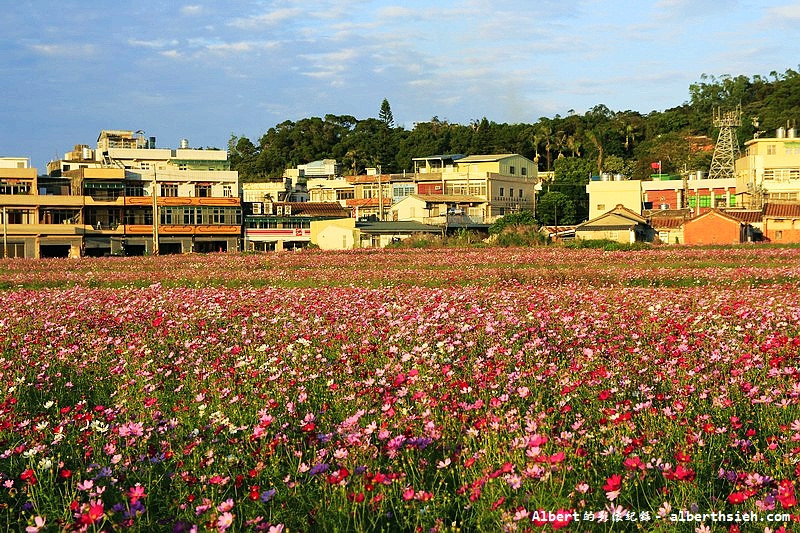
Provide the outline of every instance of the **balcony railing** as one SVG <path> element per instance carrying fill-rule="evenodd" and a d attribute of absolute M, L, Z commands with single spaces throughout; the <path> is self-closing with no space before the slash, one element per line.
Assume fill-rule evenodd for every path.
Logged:
<path fill-rule="evenodd" d="M 423 218 L 423 223 L 431 225 L 435 225 L 453 227 L 467 227 L 486 224 L 489 223 L 483 216 L 479 215 L 453 214 L 455 215 L 445 215 Z"/>

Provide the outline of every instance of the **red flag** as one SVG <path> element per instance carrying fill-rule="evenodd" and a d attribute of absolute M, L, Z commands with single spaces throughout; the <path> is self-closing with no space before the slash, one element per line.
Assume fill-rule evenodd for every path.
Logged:
<path fill-rule="evenodd" d="M 655 162 L 651 163 L 651 168 L 654 169 L 660 169 L 661 164 L 659 163 L 661 162 Z"/>

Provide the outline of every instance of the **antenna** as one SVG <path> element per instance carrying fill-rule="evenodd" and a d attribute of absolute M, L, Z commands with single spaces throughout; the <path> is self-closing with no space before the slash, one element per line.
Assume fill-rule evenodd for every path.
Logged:
<path fill-rule="evenodd" d="M 718 139 L 714 151 L 708 179 L 731 178 L 735 177 L 735 161 L 739 154 L 738 141 L 736 135 L 736 128 L 741 127 L 741 105 L 738 105 L 735 111 L 723 111 L 719 108 L 713 111 L 713 123 L 714 127 L 720 128 Z"/>

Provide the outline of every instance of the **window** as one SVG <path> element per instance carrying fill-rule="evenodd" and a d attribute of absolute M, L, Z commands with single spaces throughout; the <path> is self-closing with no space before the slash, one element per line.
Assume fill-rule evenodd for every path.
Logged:
<path fill-rule="evenodd" d="M 782 239 L 782 232 L 783 231 L 779 230 L 775 232 L 775 236 L 776 240 Z"/>
<path fill-rule="evenodd" d="M 499 195 L 500 197 L 504 197 L 505 196 L 505 192 L 503 187 L 500 187 L 499 191 Z"/>
<path fill-rule="evenodd" d="M 344 190 L 336 190 L 337 200 L 342 200 L 353 199 L 354 197 L 354 190 L 352 189 L 348 189 Z"/>
<path fill-rule="evenodd" d="M 140 197 L 145 196 L 144 191 L 144 182 L 125 182 L 125 195 L 132 197 Z"/>
<path fill-rule="evenodd" d="M 605 211 L 605 204 L 597 204 L 597 210 L 600 211 Z"/>
<path fill-rule="evenodd" d="M 161 183 L 161 197 L 178 197 L 178 184 Z"/>
<path fill-rule="evenodd" d="M 194 209 L 192 208 L 184 208 L 183 211 L 183 224 L 187 225 L 191 225 L 194 224 Z"/>
<path fill-rule="evenodd" d="M 203 184 L 197 183 L 199 184 L 195 184 L 195 197 L 211 197 L 211 184 Z"/>
<path fill-rule="evenodd" d="M 161 209 L 161 224 L 172 224 L 177 222 L 176 208 L 166 207 Z"/>
<path fill-rule="evenodd" d="M 21 194 L 30 194 L 31 184 L 29 183 L 20 183 L 6 182 L 0 181 L 0 194 L 6 195 Z"/>
<path fill-rule="evenodd" d="M 150 168 L 150 163 L 148 162 L 141 162 L 140 164 L 140 168 L 143 170 L 149 170 Z"/>
<path fill-rule="evenodd" d="M 513 188 L 509 188 L 509 196 L 512 200 L 514 196 L 514 190 Z"/>
<path fill-rule="evenodd" d="M 188 165 L 185 163 L 182 163 L 178 164 L 178 170 L 188 170 Z"/>
<path fill-rule="evenodd" d="M 510 175 L 514 175 L 515 173 L 515 167 L 510 165 L 509 170 Z"/>
<path fill-rule="evenodd" d="M 526 176 L 527 174 L 527 167 L 521 167 L 521 175 Z"/>
<path fill-rule="evenodd" d="M 776 153 L 776 145 L 767 145 L 767 155 L 775 155 Z"/>
<path fill-rule="evenodd" d="M 523 189 L 520 188 L 519 190 L 519 194 L 518 196 L 519 198 L 523 198 Z"/>
<path fill-rule="evenodd" d="M 226 197 L 231 197 L 232 195 L 232 186 L 230 185 L 223 185 L 223 196 Z"/>

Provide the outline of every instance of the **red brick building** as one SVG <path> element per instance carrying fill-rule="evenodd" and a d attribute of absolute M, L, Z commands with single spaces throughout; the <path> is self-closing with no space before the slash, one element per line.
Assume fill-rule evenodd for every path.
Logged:
<path fill-rule="evenodd" d="M 717 209 L 713 209 L 685 222 L 683 226 L 685 244 L 704 245 L 714 245 L 739 244 L 748 240 L 748 229 L 749 225 Z"/>

